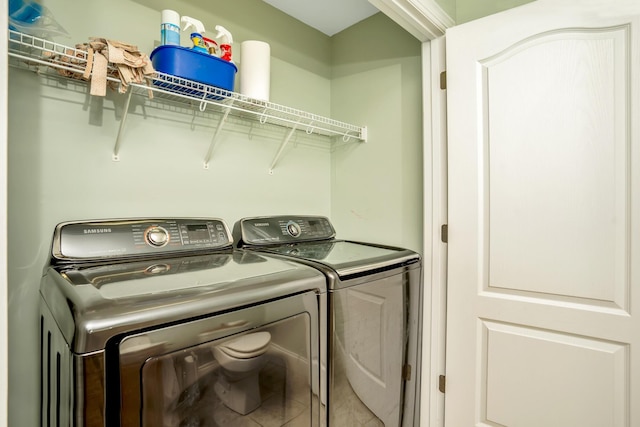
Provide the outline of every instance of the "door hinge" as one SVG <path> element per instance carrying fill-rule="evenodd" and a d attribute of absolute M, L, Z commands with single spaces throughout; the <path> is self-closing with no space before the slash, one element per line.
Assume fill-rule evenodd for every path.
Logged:
<path fill-rule="evenodd" d="M 446 71 L 442 71 L 440 74 L 440 89 L 442 90 L 446 90 L 447 88 L 447 82 L 446 75 Z"/>
<path fill-rule="evenodd" d="M 411 379 L 411 365 L 407 365 L 409 364 L 403 366 L 402 375 L 403 380 L 408 381 Z"/>
<path fill-rule="evenodd" d="M 438 388 L 441 393 L 445 393 L 446 379 L 445 375 L 440 375 L 439 378 L 439 384 Z"/>
<path fill-rule="evenodd" d="M 441 241 L 444 243 L 448 243 L 448 226 L 447 224 L 443 224 L 441 227 Z"/>

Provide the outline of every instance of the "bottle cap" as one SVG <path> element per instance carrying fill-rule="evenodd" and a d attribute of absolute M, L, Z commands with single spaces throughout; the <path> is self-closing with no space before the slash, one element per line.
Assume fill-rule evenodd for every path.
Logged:
<path fill-rule="evenodd" d="M 162 22 L 166 23 L 170 23 L 176 25 L 176 26 L 180 26 L 180 16 L 177 11 L 172 10 L 164 9 L 166 10 L 162 10 L 161 15 Z"/>

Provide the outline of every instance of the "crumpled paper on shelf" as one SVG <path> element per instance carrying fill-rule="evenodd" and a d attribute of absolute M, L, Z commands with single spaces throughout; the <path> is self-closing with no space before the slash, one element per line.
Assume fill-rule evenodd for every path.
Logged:
<path fill-rule="evenodd" d="M 86 66 L 81 76 L 74 72 L 58 68 L 58 73 L 68 77 L 77 78 L 81 77 L 85 80 L 90 80 L 90 94 L 98 96 L 105 96 L 107 86 L 122 93 L 126 92 L 130 83 L 148 83 L 147 78 L 155 77 L 155 71 L 149 57 L 144 53 L 138 50 L 137 46 L 117 41 L 100 38 L 90 38 L 88 43 L 75 45 L 75 50 L 86 52 Z M 64 56 L 58 58 L 49 58 L 58 61 L 75 63 L 74 59 Z M 120 84 L 106 79 L 112 77 L 119 80 Z M 149 91 L 150 98 L 153 92 Z M 110 63 L 114 66 L 109 67 Z"/>

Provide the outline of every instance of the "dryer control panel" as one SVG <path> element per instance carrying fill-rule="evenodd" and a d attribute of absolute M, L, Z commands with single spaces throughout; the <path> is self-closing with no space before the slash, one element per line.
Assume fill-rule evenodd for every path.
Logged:
<path fill-rule="evenodd" d="M 227 225 L 220 219 L 184 218 L 182 219 L 144 219 L 87 221 L 62 223 L 57 226 L 54 235 L 52 253 L 54 259 L 62 262 L 141 257 L 166 253 L 197 252 L 209 252 L 232 247 L 233 241 Z"/>
<path fill-rule="evenodd" d="M 238 235 L 237 238 L 240 243 L 250 245 L 282 244 L 309 241 L 327 240 L 335 237 L 335 231 L 328 218 L 319 216 L 275 216 L 273 217 L 266 217 L 246 218 L 239 221 L 234 228 L 234 233 Z"/>

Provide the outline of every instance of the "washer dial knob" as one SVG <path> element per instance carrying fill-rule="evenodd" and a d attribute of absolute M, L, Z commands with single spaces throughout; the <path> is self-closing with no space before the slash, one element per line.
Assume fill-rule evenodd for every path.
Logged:
<path fill-rule="evenodd" d="M 293 237 L 297 237 L 301 234 L 301 230 L 300 226 L 296 223 L 292 221 L 288 222 L 290 223 L 287 223 L 286 227 L 288 234 L 292 236 Z"/>
<path fill-rule="evenodd" d="M 165 228 L 158 226 L 152 226 L 145 231 L 145 239 L 148 244 L 154 247 L 162 247 L 166 245 L 169 241 L 169 234 Z"/>

